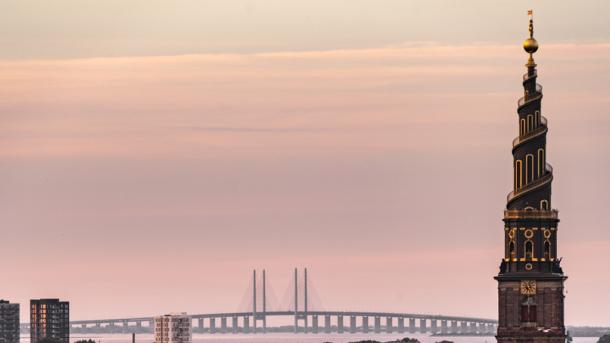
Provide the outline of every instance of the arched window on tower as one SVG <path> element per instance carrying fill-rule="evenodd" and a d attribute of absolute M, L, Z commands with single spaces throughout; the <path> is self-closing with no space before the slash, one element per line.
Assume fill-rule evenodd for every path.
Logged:
<path fill-rule="evenodd" d="M 520 122 L 520 136 L 522 136 L 526 134 L 525 119 L 521 119 Z"/>
<path fill-rule="evenodd" d="M 512 260 L 516 259 L 517 255 L 516 254 L 516 249 L 514 241 L 511 240 L 509 244 L 509 256 L 511 260 Z"/>
<path fill-rule="evenodd" d="M 526 157 L 526 172 L 525 183 L 527 184 L 533 181 L 534 179 L 534 156 L 531 154 L 527 154 Z"/>
<path fill-rule="evenodd" d="M 535 127 L 537 128 L 539 126 L 540 122 L 540 113 L 539 111 L 535 111 L 534 117 Z"/>
<path fill-rule="evenodd" d="M 532 241 L 531 240 L 527 240 L 525 243 L 525 256 L 526 260 L 532 260 L 534 257 L 534 246 Z"/>
<path fill-rule="evenodd" d="M 540 203 L 540 209 L 545 211 L 549 209 L 548 202 L 548 200 L 541 200 Z"/>
<path fill-rule="evenodd" d="M 521 188 L 523 184 L 522 181 L 523 181 L 522 172 L 522 162 L 521 160 L 517 160 L 515 163 L 515 190 L 517 190 Z"/>
<path fill-rule="evenodd" d="M 551 245 L 549 241 L 550 240 L 545 240 L 544 247 L 544 257 L 546 261 L 550 260 L 551 256 Z"/>
<path fill-rule="evenodd" d="M 533 115 L 529 114 L 531 115 L 527 115 L 527 130 L 529 133 L 532 129 L 533 131 Z"/>
<path fill-rule="evenodd" d="M 546 165 L 546 161 L 544 159 L 544 149 L 540 148 L 539 150 L 538 148 L 538 177 L 541 177 L 543 174 L 544 176 L 544 169 Z"/>

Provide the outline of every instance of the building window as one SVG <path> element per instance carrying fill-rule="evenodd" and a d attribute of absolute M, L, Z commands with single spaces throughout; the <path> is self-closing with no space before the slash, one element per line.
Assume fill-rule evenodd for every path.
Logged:
<path fill-rule="evenodd" d="M 530 240 L 529 240 L 525 242 L 525 256 L 526 260 L 532 260 L 534 257 L 534 246 L 532 241 Z"/>
<path fill-rule="evenodd" d="M 535 127 L 539 127 L 538 126 L 540 122 L 540 113 L 539 111 L 535 111 L 534 118 L 535 123 Z"/>
<path fill-rule="evenodd" d="M 521 322 L 529 323 L 530 322 L 536 322 L 536 305 L 531 305 L 527 304 L 521 306 Z"/>
<path fill-rule="evenodd" d="M 528 184 L 528 183 L 533 181 L 534 177 L 534 157 L 532 154 L 528 154 L 527 156 L 526 154 L 526 178 L 525 183 Z"/>
<path fill-rule="evenodd" d="M 533 128 L 533 117 L 531 114 L 527 116 L 527 131 L 530 132 Z"/>
<path fill-rule="evenodd" d="M 551 256 L 551 246 L 549 241 L 547 239 L 544 244 L 544 257 L 546 260 L 550 260 Z"/>
<path fill-rule="evenodd" d="M 525 119 L 521 119 L 520 122 L 520 136 L 522 136 L 526 134 L 525 127 Z"/>
<path fill-rule="evenodd" d="M 543 210 L 548 210 L 548 200 L 541 200 L 540 203 L 540 209 Z"/>
<path fill-rule="evenodd" d="M 522 187 L 522 162 L 521 160 L 517 160 L 515 164 L 515 190 L 516 190 Z"/>
<path fill-rule="evenodd" d="M 539 177 L 545 174 L 545 154 L 544 149 L 540 148 L 539 150 L 538 148 L 538 175 Z"/>
<path fill-rule="evenodd" d="M 510 241 L 509 246 L 509 256 L 511 259 L 511 260 L 516 258 L 516 252 L 515 245 L 514 241 Z"/>

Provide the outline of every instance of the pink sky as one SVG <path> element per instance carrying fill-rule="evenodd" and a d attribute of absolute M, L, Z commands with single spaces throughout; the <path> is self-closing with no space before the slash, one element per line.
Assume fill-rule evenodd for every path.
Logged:
<path fill-rule="evenodd" d="M 236 310 L 250 279 L 251 268 L 266 268 L 278 293 L 282 293 L 294 266 L 307 266 L 326 309 L 437 313 L 496 318 L 496 275 L 502 252 L 502 212 L 511 183 L 511 142 L 517 131 L 516 109 L 526 57 L 518 45 L 478 44 L 459 45 L 403 44 L 379 48 L 318 51 L 49 60 L 0 60 L 0 188 L 3 280 L 0 297 L 25 304 L 33 297 L 60 297 L 71 301 L 73 319 L 149 315 L 172 311 L 195 313 Z M 610 44 L 546 44 L 538 54 L 540 82 L 544 87 L 543 113 L 549 120 L 549 161 L 555 167 L 554 204 L 560 211 L 560 252 L 567 275 L 567 325 L 609 325 L 607 287 L 610 280 L 610 234 L 604 216 L 610 204 L 609 104 Z"/>

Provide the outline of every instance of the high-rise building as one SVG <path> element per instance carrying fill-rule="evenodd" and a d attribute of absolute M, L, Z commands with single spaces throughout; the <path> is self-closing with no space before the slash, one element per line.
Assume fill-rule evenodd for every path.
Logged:
<path fill-rule="evenodd" d="M 45 339 L 51 339 L 58 342 L 65 343 L 69 343 L 69 302 L 56 299 L 34 299 L 30 301 L 30 339 L 31 343 L 36 343 L 40 340 Z"/>
<path fill-rule="evenodd" d="M 0 343 L 19 343 L 20 335 L 20 308 L 19 304 L 10 303 L 7 301 L 0 299 Z"/>
<path fill-rule="evenodd" d="M 174 313 L 155 317 L 154 321 L 155 343 L 192 343 L 192 318 L 185 313 Z"/>
<path fill-rule="evenodd" d="M 499 343 L 564 343 L 566 338 L 564 323 L 564 282 L 567 278 L 563 273 L 558 256 L 557 241 L 559 219 L 557 210 L 552 209 L 551 196 L 551 185 L 553 178 L 553 169 L 547 162 L 546 135 L 548 131 L 547 122 L 541 111 L 542 87 L 537 82 L 537 71 L 533 56 L 539 46 L 533 35 L 533 18 L 530 10 L 529 37 L 524 43 L 524 49 L 528 53 L 527 72 L 523 77 L 524 96 L 518 101 L 518 137 L 514 139 L 512 148 L 514 172 L 514 189 L 508 194 L 504 220 L 505 255 L 502 260 L 499 274 L 494 278 L 498 281 L 499 303 L 499 324 L 496 338 Z"/>

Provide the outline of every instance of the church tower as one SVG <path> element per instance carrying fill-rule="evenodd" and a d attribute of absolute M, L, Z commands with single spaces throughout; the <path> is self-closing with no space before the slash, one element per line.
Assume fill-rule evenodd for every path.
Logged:
<path fill-rule="evenodd" d="M 533 55 L 538 49 L 538 44 L 534 37 L 532 12 L 530 11 L 529 38 L 524 41 L 524 49 L 530 55 L 526 65 L 528 71 L 523 76 L 524 95 L 518 102 L 518 136 L 513 141 L 512 149 L 514 173 L 514 186 L 507 198 L 507 205 L 504 215 L 504 229 L 505 251 L 501 264 L 499 273 L 495 278 L 498 282 L 499 304 L 499 324 L 496 338 L 499 343 L 564 343 L 566 338 L 564 323 L 564 283 L 566 279 L 561 268 L 557 250 L 558 222 L 558 211 L 552 208 L 551 195 L 551 185 L 553 178 L 553 170 L 546 160 L 546 136 L 548 131 L 547 120 L 541 113 L 542 86 L 536 82 L 538 75 Z"/>

